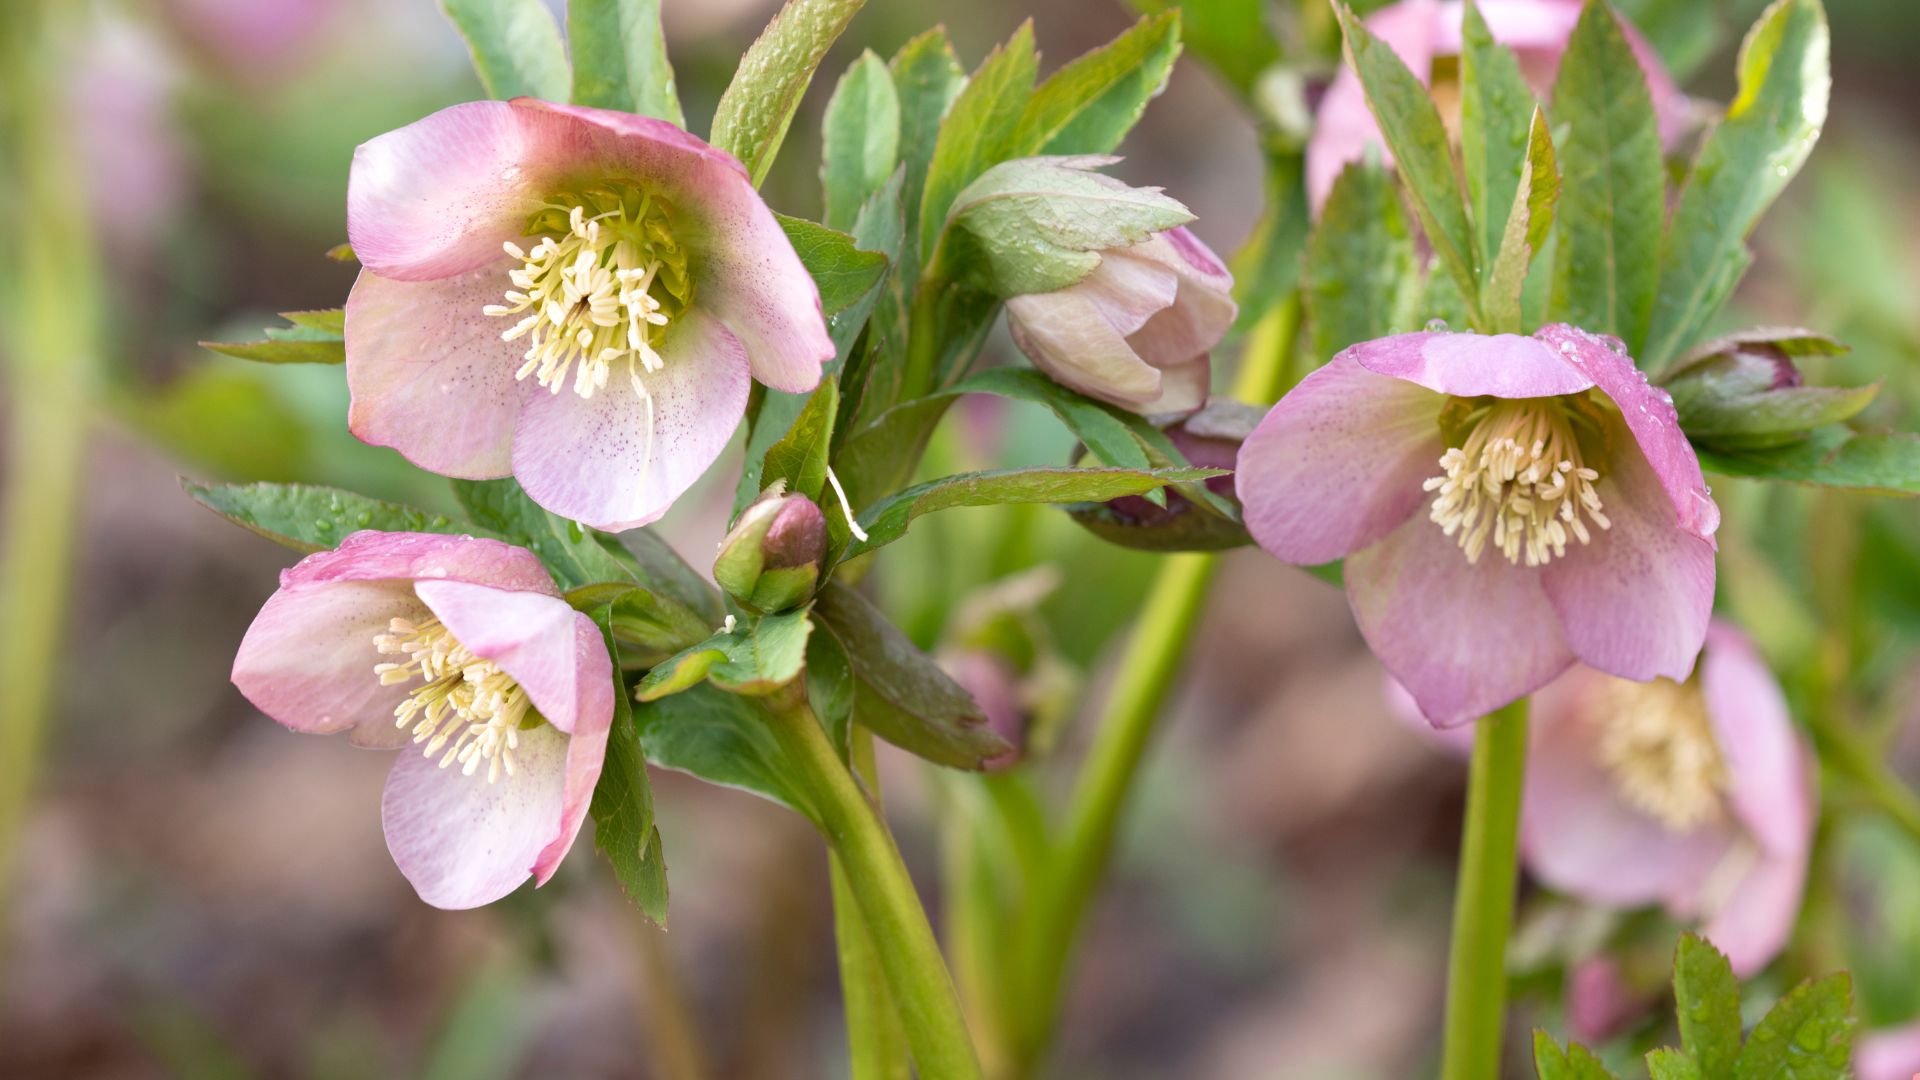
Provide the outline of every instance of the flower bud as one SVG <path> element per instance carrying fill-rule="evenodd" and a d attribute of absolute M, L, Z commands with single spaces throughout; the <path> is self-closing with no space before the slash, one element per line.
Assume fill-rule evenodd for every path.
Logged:
<path fill-rule="evenodd" d="M 1733 452 L 1778 446 L 1798 440 L 1815 428 L 1847 420 L 1865 408 L 1877 393 L 1877 383 L 1859 387 L 1809 387 L 1795 359 L 1840 355 L 1847 348 L 1821 335 L 1791 329 L 1759 329 L 1726 336 L 1704 345 L 1682 360 L 1664 381 L 1664 389 L 1671 394 L 1684 432 L 1699 445 Z"/>
<path fill-rule="evenodd" d="M 788 494 L 778 487 L 768 489 L 743 511 L 722 543 L 713 569 L 716 582 L 735 600 L 754 611 L 777 612 L 796 606 L 812 594 L 817 584 L 826 546 L 825 520 L 818 506 L 804 495 Z"/>
<path fill-rule="evenodd" d="M 1238 521 L 1197 505 L 1176 490 L 1165 488 L 1166 506 L 1158 506 L 1141 496 L 1128 496 L 1105 503 L 1077 505 L 1069 510 L 1076 521 L 1102 538 L 1122 546 L 1155 551 L 1222 550 L 1249 543 L 1248 534 Z M 1204 409 L 1165 429 L 1170 440 L 1192 466 L 1233 470 L 1240 444 L 1262 416 L 1259 410 L 1236 401 L 1221 399 L 1209 403 Z M 1231 472 L 1205 481 L 1208 491 L 1230 502 L 1235 498 Z"/>

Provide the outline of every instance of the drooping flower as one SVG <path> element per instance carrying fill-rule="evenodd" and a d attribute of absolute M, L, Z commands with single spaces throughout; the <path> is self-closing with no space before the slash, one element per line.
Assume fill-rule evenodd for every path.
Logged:
<path fill-rule="evenodd" d="M 388 850 L 423 900 L 442 908 L 468 908 L 498 900 L 532 876 L 542 885 L 552 876 L 580 830 L 602 767 L 613 709 L 614 677 L 608 655 L 595 624 L 562 600 L 546 570 L 530 551 L 484 538 L 362 531 L 290 568 L 249 629 L 235 659 L 232 681 L 254 705 L 294 732 L 345 734 L 357 746 L 400 749 L 381 801 Z"/>
<path fill-rule="evenodd" d="M 1007 300 L 1008 326 L 1015 343 L 1038 367 L 1058 382 L 1093 397 L 1145 414 L 1176 414 L 1197 410 L 1207 399 L 1210 375 L 1209 352 L 1226 333 L 1238 311 L 1231 293 L 1233 277 L 1216 255 L 1184 227 L 1175 227 L 1132 245 L 1101 251 L 1099 266 L 1083 280 L 1054 291 L 1013 296 Z"/>
<path fill-rule="evenodd" d="M 1375 12 L 1366 19 L 1367 29 L 1391 47 L 1416 75 L 1431 87 L 1451 127 L 1459 114 L 1456 67 L 1440 63 L 1460 56 L 1464 6 L 1459 0 L 1402 0 Z M 1350 163 L 1363 159 L 1370 145 L 1391 162 L 1357 76 L 1344 66 L 1320 103 L 1305 154 L 1304 171 L 1310 203 L 1316 209 L 1323 204 L 1340 172 Z M 1496 41 L 1512 49 L 1528 82 L 1542 96 L 1550 91 L 1568 41 L 1580 17 L 1584 0 L 1480 0 L 1479 9 Z M 1652 48 L 1635 29 L 1622 21 L 1622 28 L 1646 77 L 1663 142 L 1670 146 L 1684 134 L 1688 120 L 1688 104 Z"/>
<path fill-rule="evenodd" d="M 1557 324 L 1530 337 L 1429 331 L 1358 343 L 1306 378 L 1269 413 L 1239 451 L 1235 481 L 1248 529 L 1261 547 L 1285 561 L 1312 566 L 1344 557 L 1346 590 L 1359 628 L 1378 657 L 1436 726 L 1470 721 L 1545 685 L 1577 661 L 1627 679 L 1687 678 L 1704 639 L 1715 583 L 1713 534 L 1720 518 L 1669 400 L 1639 373 L 1617 342 Z"/>
<path fill-rule="evenodd" d="M 364 268 L 346 306 L 346 368 L 352 399 L 349 426 L 365 442 L 394 448 L 423 468 L 466 479 L 515 475 L 531 498 L 554 513 L 615 531 L 654 521 L 718 457 L 744 413 L 751 378 L 787 392 L 810 390 L 833 354 L 815 285 L 738 161 L 666 122 L 630 114 L 524 99 L 457 104 L 359 147 L 349 180 L 348 237 Z"/>
<path fill-rule="evenodd" d="M 1578 668 L 1536 696 L 1520 841 L 1524 865 L 1544 884 L 1597 905 L 1620 908 L 1661 905 L 1676 919 L 1696 923 L 1742 977 L 1762 969 L 1784 947 L 1800 909 L 1815 824 L 1814 758 L 1794 728 L 1781 689 L 1742 632 L 1718 620 L 1710 628 L 1697 675 L 1683 681 L 1633 682 Z"/>

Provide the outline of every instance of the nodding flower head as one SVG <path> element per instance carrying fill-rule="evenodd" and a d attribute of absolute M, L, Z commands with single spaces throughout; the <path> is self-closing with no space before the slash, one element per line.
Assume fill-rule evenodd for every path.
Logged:
<path fill-rule="evenodd" d="M 456 105 L 360 146 L 349 179 L 348 232 L 364 269 L 346 304 L 346 344 L 352 432 L 371 444 L 393 447 L 421 467 L 465 479 L 515 475 L 532 499 L 554 512 L 601 528 L 624 529 L 655 520 L 716 458 L 743 416 L 751 379 L 788 392 L 810 390 L 834 352 L 823 322 L 817 288 L 737 160 L 666 122 L 623 113 L 523 99 Z"/>
<path fill-rule="evenodd" d="M 289 570 L 242 640 L 233 668 L 233 683 L 260 709 L 291 730 L 316 734 L 345 733 L 355 745 L 400 749 L 381 804 L 388 846 L 399 868 L 426 902 L 452 909 L 496 901 L 531 876 L 544 885 L 574 842 L 600 774 L 613 710 L 614 674 L 601 636 L 591 620 L 567 605 L 532 552 L 488 539 L 368 531 L 349 536 L 337 549 L 311 555 Z"/>

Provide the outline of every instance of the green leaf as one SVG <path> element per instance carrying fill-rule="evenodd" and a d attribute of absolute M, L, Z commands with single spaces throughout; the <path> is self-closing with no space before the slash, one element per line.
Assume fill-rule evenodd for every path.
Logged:
<path fill-rule="evenodd" d="M 983 393 L 1040 404 L 1050 409 L 1102 464 L 1119 468 L 1147 469 L 1152 463 L 1141 443 L 1117 409 L 1086 397 L 1061 385 L 1034 369 L 998 368 L 977 373 L 951 388 L 950 394 Z"/>
<path fill-rule="evenodd" d="M 1257 77 L 1282 58 L 1280 45 L 1267 20 L 1267 5 L 1260 0 L 1184 0 L 1176 5 L 1168 0 L 1130 0 L 1132 6 L 1147 13 L 1159 13 L 1179 7 L 1183 22 L 1183 34 L 1192 53 L 1217 70 L 1242 95 L 1251 97 Z"/>
<path fill-rule="evenodd" d="M 1074 60 L 1040 84 L 1026 104 L 1014 142 L 1016 156 L 1110 154 L 1138 121 L 1147 103 L 1163 89 L 1180 51 L 1180 16 L 1175 11 L 1144 17 L 1113 41 Z"/>
<path fill-rule="evenodd" d="M 344 311 L 340 309 L 285 312 L 281 316 L 293 324 L 290 328 L 265 328 L 265 340 L 235 343 L 202 341 L 201 346 L 217 353 L 255 362 L 340 364 L 344 362 Z"/>
<path fill-rule="evenodd" d="M 1115 159 L 1096 157 L 1054 158 L 1024 158 L 992 166 L 952 200 L 949 220 L 968 233 L 983 255 L 990 289 L 1004 297 L 1052 291 L 1081 281 L 1099 266 L 1101 250 L 1138 243 L 1151 235 L 1193 221 L 1191 211 L 1156 188 L 1135 188 L 1094 171 Z"/>
<path fill-rule="evenodd" d="M 1670 384 L 1683 429 L 1690 439 L 1720 449 L 1760 449 L 1791 443 L 1814 429 L 1850 420 L 1870 404 L 1880 388 L 1878 383 L 1855 387 L 1798 387 L 1745 392 L 1724 383 L 1709 370 Z"/>
<path fill-rule="evenodd" d="M 812 624 L 806 610 L 800 609 L 764 616 L 734 634 L 725 660 L 713 666 L 707 675 L 715 685 L 731 693 L 752 696 L 765 695 L 783 687 L 799 676 L 804 667 Z"/>
<path fill-rule="evenodd" d="M 839 583 L 831 581 L 817 597 L 814 613 L 839 644 L 854 678 L 853 719 L 894 745 L 936 763 L 977 771 L 985 761 L 1008 751 L 1008 744 L 990 729 L 971 697 L 867 600 Z"/>
<path fill-rule="evenodd" d="M 872 293 L 886 273 L 889 259 L 883 253 L 858 249 L 853 237 L 818 223 L 777 213 L 776 217 L 819 290 L 823 315 L 832 316 Z"/>
<path fill-rule="evenodd" d="M 747 168 L 754 183 L 758 187 L 774 159 L 816 69 L 822 58 L 866 0 L 789 0 L 745 54 L 717 106 L 710 143 L 736 156 Z"/>
<path fill-rule="evenodd" d="M 1740 1052 L 1742 1021 L 1739 989 L 1729 961 L 1716 947 L 1695 933 L 1686 933 L 1679 938 L 1674 961 L 1673 982 L 1679 1028 L 1684 1049 L 1706 1077 L 1723 1077 L 1729 1075 Z"/>
<path fill-rule="evenodd" d="M 1308 244 L 1304 261 L 1304 293 L 1314 356 L 1323 361 L 1352 344 L 1411 328 L 1413 295 L 1418 287 L 1414 241 L 1397 188 L 1388 172 L 1376 162 L 1364 161 L 1349 164 L 1335 181 Z"/>
<path fill-rule="evenodd" d="M 900 161 L 903 169 L 902 204 L 906 239 L 902 250 L 904 266 L 917 267 L 921 253 L 918 244 L 922 197 L 944 117 L 969 80 L 954 54 L 944 28 L 936 27 L 907 42 L 889 62 L 900 106 Z M 903 275 L 908 282 L 918 275 L 916 270 Z"/>
<path fill-rule="evenodd" d="M 916 485 L 874 504 L 859 516 L 868 538 L 850 545 L 842 557 L 842 562 L 895 541 L 905 534 L 911 521 L 924 514 L 957 507 L 1028 503 L 1055 503 L 1102 502 L 1128 495 L 1140 495 L 1169 484 L 1201 481 L 1222 473 L 1211 469 L 1149 469 L 1040 467 L 956 474 Z"/>
<path fill-rule="evenodd" d="M 841 77 L 828 103 L 822 123 L 822 181 L 826 224 L 839 230 L 851 227 L 861 206 L 882 187 L 898 166 L 901 134 L 900 100 L 890 70 L 877 55 L 868 49 Z"/>
<path fill-rule="evenodd" d="M 1529 269 L 1550 232 L 1561 187 L 1554 149 L 1544 114 L 1536 107 L 1531 123 L 1527 154 L 1482 301 L 1492 329 L 1517 333 L 1524 331 L 1522 308 L 1524 291 Z"/>
<path fill-rule="evenodd" d="M 661 28 L 661 0 L 567 0 L 567 35 L 573 66 L 572 103 L 632 112 L 686 126 Z"/>
<path fill-rule="evenodd" d="M 1671 1048 L 1659 1048 L 1647 1053 L 1646 1058 L 1651 1080 L 1706 1080 L 1710 1076 L 1725 1075 L 1706 1073 L 1694 1059 L 1685 1053 Z"/>
<path fill-rule="evenodd" d="M 335 488 L 297 484 L 204 485 L 182 479 L 182 487 L 195 501 L 245 528 L 300 552 L 328 550 L 352 533 L 367 529 L 395 532 L 417 532 L 498 537 L 484 528 L 404 505 L 382 501 Z"/>
<path fill-rule="evenodd" d="M 1398 174 L 1412 196 L 1417 214 L 1436 254 L 1456 280 L 1469 310 L 1477 313 L 1478 280 L 1473 261 L 1474 248 L 1464 202 L 1456 178 L 1447 132 L 1428 90 L 1390 48 L 1370 33 L 1345 4 L 1335 5 L 1344 30 L 1346 59 L 1358 75 L 1370 108 L 1395 159 Z"/>
<path fill-rule="evenodd" d="M 1640 355 L 1654 298 L 1661 225 L 1665 211 L 1665 178 L 1658 126 L 1645 76 L 1610 6 L 1595 1 L 1583 10 L 1560 68 L 1553 95 L 1554 118 L 1568 129 L 1559 153 L 1564 185 L 1557 217 L 1560 226 L 1549 318 L 1620 337 L 1634 356 Z"/>
<path fill-rule="evenodd" d="M 1461 103 L 1461 149 L 1468 207 L 1474 224 L 1475 248 L 1484 286 L 1491 280 L 1528 153 L 1539 107 L 1513 53 L 1495 41 L 1475 3 L 1465 5 L 1459 68 Z"/>
<path fill-rule="evenodd" d="M 1844 973 L 1801 983 L 1778 1002 L 1755 1027 L 1740 1054 L 1732 1074 L 1734 1080 L 1846 1080 L 1853 1033 L 1851 979 Z"/>
<path fill-rule="evenodd" d="M 1587 1048 L 1572 1043 L 1564 1052 L 1545 1031 L 1536 1030 L 1534 1034 L 1534 1063 L 1539 1080 L 1618 1080 Z"/>
<path fill-rule="evenodd" d="M 538 507 L 512 478 L 485 481 L 453 480 L 455 496 L 474 521 L 516 544 L 527 547 L 537 555 L 563 589 L 604 582 L 636 580 L 635 571 L 613 555 L 592 530 Z"/>
<path fill-rule="evenodd" d="M 1022 24 L 1009 41 L 990 54 L 954 100 L 946 120 L 940 124 L 928 170 L 918 218 L 918 250 L 924 258 L 932 251 L 956 196 L 986 170 L 1010 156 L 1018 122 L 1032 93 L 1037 67 L 1031 20 Z"/>
<path fill-rule="evenodd" d="M 613 658 L 614 714 L 602 770 L 588 809 L 595 822 L 596 846 L 606 855 L 624 892 L 656 924 L 665 926 L 667 897 L 664 857 L 654 823 L 654 811 L 639 729 L 622 676 L 618 650 L 607 614 L 603 610 L 598 619 L 609 655 Z"/>
<path fill-rule="evenodd" d="M 1819 0 L 1776 0 L 1748 35 L 1739 54 L 1739 92 L 1724 118 L 1706 139 L 1681 194 L 1659 253 L 1659 286 L 1643 361 L 1656 365 L 1683 352 L 1700 334 L 1730 294 L 1751 259 L 1745 242 L 1759 218 L 1804 162 L 1818 136 L 1827 113 L 1830 84 L 1828 27 Z"/>
<path fill-rule="evenodd" d="M 752 699 L 726 693 L 710 686 L 697 686 L 684 693 L 635 706 L 634 714 L 647 759 L 657 766 L 693 775 L 708 782 L 749 792 L 814 817 L 801 790 L 785 779 L 792 772 L 759 704 Z"/>
<path fill-rule="evenodd" d="M 601 582 L 569 589 L 564 596 L 575 609 L 595 615 L 603 609 L 608 611 L 614 636 L 627 650 L 627 661 L 635 666 L 650 666 L 708 637 L 709 624 L 696 612 L 679 601 L 630 582 Z"/>
<path fill-rule="evenodd" d="M 628 530 L 616 538 L 597 533 L 597 538 L 603 547 L 607 547 L 649 591 L 664 601 L 671 601 L 691 612 L 708 628 L 720 623 L 726 612 L 719 594 L 705 576 L 688 565 L 671 546 L 649 529 Z"/>
<path fill-rule="evenodd" d="M 830 449 L 839 403 L 837 378 L 829 377 L 823 380 L 787 433 L 767 451 L 762 474 L 764 486 L 784 481 L 787 491 L 803 495 L 819 504 L 827 483 Z"/>
<path fill-rule="evenodd" d="M 1697 448 L 1703 469 L 1725 475 L 1843 488 L 1894 495 L 1920 495 L 1920 436 L 1902 433 L 1862 433 L 1841 424 L 1812 430 L 1805 439 L 1782 446 L 1754 449 Z"/>
<path fill-rule="evenodd" d="M 488 96 L 501 100 L 527 95 L 552 102 L 566 101 L 572 77 L 558 27 L 549 8 L 539 0 L 441 0 L 441 7 L 468 43 L 476 71 Z"/>

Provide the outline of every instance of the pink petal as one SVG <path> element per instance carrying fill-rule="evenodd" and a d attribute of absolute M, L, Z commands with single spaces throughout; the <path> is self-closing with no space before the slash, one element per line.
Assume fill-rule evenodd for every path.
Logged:
<path fill-rule="evenodd" d="M 746 351 L 724 324 L 696 307 L 683 312 L 670 326 L 661 350 L 665 368 L 643 377 L 653 403 L 651 439 L 648 434 L 648 409 L 622 371 L 615 371 L 607 385 L 587 400 L 570 389 L 529 394 L 513 440 L 513 471 L 531 498 L 548 510 L 601 529 L 620 531 L 655 521 L 708 468 L 726 446 L 744 414 L 750 382 Z"/>
<path fill-rule="evenodd" d="M 1788 941 L 1801 908 L 1807 875 L 1809 848 L 1785 857 L 1757 854 L 1748 847 L 1735 856 L 1756 859 L 1750 872 L 1727 886 L 1727 896 L 1710 915 L 1701 933 L 1727 956 L 1737 976 L 1745 978 L 1760 971 L 1778 955 Z"/>
<path fill-rule="evenodd" d="M 1224 338 L 1238 311 L 1232 296 L 1233 279 L 1219 259 L 1183 226 L 1154 236 L 1142 243 L 1107 255 L 1108 259 L 1119 257 L 1153 261 L 1175 272 L 1178 283 L 1174 301 L 1153 314 L 1128 340 L 1134 351 L 1151 365 L 1165 369 L 1212 350 Z"/>
<path fill-rule="evenodd" d="M 1364 90 L 1350 65 L 1343 63 L 1316 112 L 1314 129 L 1306 148 L 1304 167 L 1310 205 L 1316 213 L 1327 197 L 1337 176 L 1347 165 L 1364 157 L 1368 146 L 1377 147 L 1383 163 L 1390 167 L 1393 163 L 1365 100 Z M 1366 19 L 1367 29 L 1390 47 L 1423 83 L 1429 81 L 1437 36 L 1442 30 L 1440 6 L 1431 0 L 1408 0 L 1378 10 Z M 1457 52 L 1458 25 L 1456 18 L 1454 34 Z"/>
<path fill-rule="evenodd" d="M 489 784 L 484 766 L 472 776 L 463 775 L 459 762 L 445 768 L 410 747 L 399 752 L 382 799 L 383 823 L 390 854 L 423 901 L 438 907 L 457 910 L 485 905 L 506 895 L 528 879 L 544 850 L 563 833 L 570 739 L 549 725 L 521 731 L 514 774 Z"/>
<path fill-rule="evenodd" d="M 1578 668 L 1533 698 L 1530 751 L 1521 829 L 1522 854 L 1531 872 L 1547 886 L 1605 906 L 1632 907 L 1689 897 L 1707 880 L 1734 844 L 1734 832 L 1724 824 L 1677 833 L 1623 801 L 1594 744 L 1596 691 L 1607 676 Z"/>
<path fill-rule="evenodd" d="M 1744 634 L 1727 622 L 1716 620 L 1709 626 L 1700 664 L 1701 685 L 1718 744 L 1728 768 L 1731 802 L 1736 815 L 1767 853 L 1786 858 L 1802 852 L 1810 845 L 1814 826 L 1813 796 L 1808 780 L 1811 758 L 1802 739 L 1796 733 L 1782 689 Z"/>
<path fill-rule="evenodd" d="M 394 710 L 409 692 L 405 685 L 381 686 L 373 667 L 383 660 L 372 639 L 386 630 L 392 618 L 417 616 L 423 607 L 404 581 L 346 581 L 303 587 L 282 588 L 268 600 L 248 630 L 236 654 L 231 676 L 233 683 L 254 706 L 293 731 L 316 734 L 351 731 L 354 743 L 369 746 L 398 746 L 409 736 L 395 725 Z"/>
<path fill-rule="evenodd" d="M 1859 1080 L 1909 1080 L 1920 1075 L 1920 1021 L 1901 1027 L 1867 1032 L 1858 1038 L 1852 1065 Z"/>
<path fill-rule="evenodd" d="M 1612 528 L 1594 531 L 1590 545 L 1574 544 L 1541 571 L 1545 591 L 1562 620 L 1568 645 L 1584 663 L 1615 675 L 1642 681 L 1661 676 L 1681 682 L 1691 672 L 1705 637 L 1714 594 L 1715 568 L 1713 545 L 1675 525 L 1672 508 L 1649 467 L 1613 421 L 1608 442 L 1625 442 L 1596 488 Z"/>
<path fill-rule="evenodd" d="M 1155 261 L 1108 254 L 1085 280 L 1052 292 L 1017 296 L 1007 301 L 1008 328 L 1019 348 L 1054 380 L 1089 395 L 1130 408 L 1144 408 L 1162 395 L 1160 371 L 1144 360 L 1126 340 L 1155 314 L 1173 303 L 1180 283 L 1176 273 Z"/>
<path fill-rule="evenodd" d="M 1139 411 L 1151 415 L 1194 413 L 1206 404 L 1211 395 L 1211 367 L 1209 355 L 1203 353 L 1190 361 L 1168 365 L 1160 370 L 1161 394 L 1153 401 L 1139 407 Z"/>
<path fill-rule="evenodd" d="M 537 886 L 548 882 L 574 843 L 588 813 L 593 794 L 602 771 L 612 718 L 612 690 L 608 689 L 606 698 L 608 705 L 606 712 L 583 712 L 569 740 L 560 830 L 539 853 L 533 868 Z M 594 630 L 594 644 L 604 652 L 604 646 L 598 632 Z M 602 684 L 610 688 L 613 684 L 610 676 Z"/>
<path fill-rule="evenodd" d="M 496 540 L 456 535 L 387 532 L 367 530 L 348 535 L 335 549 L 311 554 L 281 574 L 282 589 L 332 582 L 431 578 L 473 582 L 503 589 L 559 595 L 547 571 L 532 551 Z"/>
<path fill-rule="evenodd" d="M 612 669 L 602 638 L 593 621 L 560 598 L 537 593 L 504 591 L 484 585 L 444 580 L 425 580 L 415 583 L 416 594 L 461 644 L 480 657 L 494 662 L 523 688 L 545 719 L 561 731 L 572 735 L 583 718 L 594 718 L 604 728 L 612 713 Z"/>
<path fill-rule="evenodd" d="M 1470 564 L 1455 542 L 1423 515 L 1414 515 L 1380 541 L 1348 556 L 1344 567 L 1347 592 L 1358 626 L 1373 652 L 1412 695 L 1429 721 L 1440 727 L 1471 721 L 1538 689 L 1560 674 L 1572 661 L 1555 613 L 1540 588 L 1537 574 L 1492 555 Z"/>
<path fill-rule="evenodd" d="M 509 260 L 497 250 L 482 268 L 433 281 L 399 281 L 362 271 L 346 304 L 346 373 L 351 396 L 349 430 L 365 443 L 395 448 L 417 466 L 445 475 L 478 480 L 507 475 L 511 467 L 510 442 L 523 397 L 539 387 L 515 379 L 527 343 L 502 341 L 501 335 L 515 320 L 483 316 L 482 306 L 502 303 Z"/>
<path fill-rule="evenodd" d="M 1680 427 L 1670 395 L 1650 385 L 1618 343 L 1561 323 L 1542 327 L 1535 336 L 1585 374 L 1619 408 L 1634 439 L 1670 499 L 1681 527 L 1709 542 L 1718 526 L 1720 514 L 1704 483 L 1698 459 Z"/>
<path fill-rule="evenodd" d="M 1569 974 L 1565 991 L 1567 1022 L 1571 1035 L 1589 1044 L 1600 1044 L 1619 1034 L 1646 1009 L 1648 1002 L 1628 985 L 1617 962 L 1610 956 L 1600 955 L 1579 962 Z"/>
<path fill-rule="evenodd" d="M 1371 373 L 1354 361 L 1349 350 L 1307 377 L 1273 408 L 1243 443 L 1237 459 L 1235 482 L 1247 526 L 1260 546 L 1283 561 L 1312 566 L 1345 556 L 1384 537 L 1430 499 L 1421 484 L 1436 472 L 1444 447 L 1437 419 L 1447 399 L 1413 384 Z M 1448 560 L 1465 562 L 1456 550 Z"/>
<path fill-rule="evenodd" d="M 1438 393 L 1462 397 L 1489 396 L 1511 399 L 1556 396 L 1580 392 L 1593 386 L 1595 382 L 1561 354 L 1534 338 L 1508 334 L 1484 335 L 1468 332 L 1423 331 L 1357 343 L 1342 352 L 1372 372 L 1415 383 Z"/>

